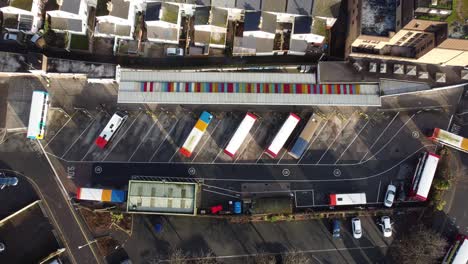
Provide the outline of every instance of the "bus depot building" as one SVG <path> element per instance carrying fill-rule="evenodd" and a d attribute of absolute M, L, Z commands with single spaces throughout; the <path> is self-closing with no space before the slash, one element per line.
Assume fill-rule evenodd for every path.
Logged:
<path fill-rule="evenodd" d="M 197 183 L 187 182 L 144 181 L 137 180 L 130 180 L 128 186 L 127 209 L 127 213 L 179 215 L 188 215 L 193 216 L 197 214 L 197 211 L 199 199 L 199 188 Z"/>
<path fill-rule="evenodd" d="M 169 104 L 197 104 L 226 105 L 310 105 L 361 106 L 381 106 L 379 83 L 340 83 L 318 84 L 314 73 L 250 72 L 242 72 L 238 71 L 226 72 L 151 70 L 132 69 L 117 67 L 116 80 L 119 85 L 118 103 Z"/>

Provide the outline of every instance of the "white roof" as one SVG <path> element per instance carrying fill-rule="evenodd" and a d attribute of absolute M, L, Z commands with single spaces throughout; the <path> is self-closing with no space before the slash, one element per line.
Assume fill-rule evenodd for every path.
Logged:
<path fill-rule="evenodd" d="M 235 155 L 235 154 L 244 141 L 246 137 L 247 137 L 251 129 L 255 123 L 256 119 L 254 116 L 249 113 L 248 112 L 238 127 L 225 149 L 228 152 L 233 155 Z"/>
<path fill-rule="evenodd" d="M 427 198 L 430 190 L 437 166 L 439 161 L 439 157 L 433 154 L 429 153 L 428 153 L 426 162 L 424 167 L 422 173 L 417 190 L 416 195 Z"/>
<path fill-rule="evenodd" d="M 315 76 L 314 74 L 294 73 L 273 73 L 241 72 L 205 72 L 183 71 L 163 71 L 139 70 L 120 68 L 120 82 L 139 81 L 175 82 L 225 82 L 272 83 L 308 83 L 312 84 L 316 82 Z"/>
<path fill-rule="evenodd" d="M 275 137 L 268 148 L 268 151 L 273 152 L 271 153 L 277 154 L 283 147 L 285 143 L 296 127 L 300 120 L 300 118 L 293 114 L 290 114 L 289 116 L 280 129 L 277 133 Z"/>

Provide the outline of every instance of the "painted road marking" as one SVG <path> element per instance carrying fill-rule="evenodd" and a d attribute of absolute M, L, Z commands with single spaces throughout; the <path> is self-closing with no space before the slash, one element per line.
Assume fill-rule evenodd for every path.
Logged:
<path fill-rule="evenodd" d="M 373 158 L 374 157 L 378 154 L 394 139 L 405 126 L 406 128 L 407 123 L 409 123 L 415 115 L 414 113 L 398 130 L 392 137 L 392 138 L 385 143 L 384 146 L 375 153 L 364 162 L 366 162 Z"/>
<path fill-rule="evenodd" d="M 71 121 L 74 116 L 78 111 L 76 109 L 75 111 L 62 126 L 54 135 L 43 147 L 46 148 L 55 138 L 67 124 Z"/>
<path fill-rule="evenodd" d="M 365 124 L 356 135 L 352 141 L 351 142 L 341 154 L 338 158 L 334 164 L 337 164 L 344 154 L 355 141 L 363 130 L 364 130 L 368 123 L 369 123 L 370 119 L 369 118 Z"/>
<path fill-rule="evenodd" d="M 350 117 L 346 123 L 334 139 L 329 145 L 325 152 L 324 152 L 320 158 L 317 162 L 316 164 L 320 163 L 320 162 L 329 150 L 331 147 L 341 135 L 344 130 L 353 118 L 355 111 Z"/>
<path fill-rule="evenodd" d="M 380 193 L 381 185 L 381 181 L 380 179 L 378 189 L 378 193 L 376 202 L 378 203 L 379 201 Z"/>
<path fill-rule="evenodd" d="M 231 197 L 236 199 L 240 199 L 239 198 L 240 195 L 236 196 L 228 194 L 218 192 L 206 189 L 203 189 L 203 191 L 204 191 L 217 194 L 220 195 Z"/>
<path fill-rule="evenodd" d="M 79 136 L 66 151 L 62 156 L 61 158 L 64 158 L 72 148 L 78 141 L 83 135 L 91 126 L 96 120 L 96 118 L 94 118 L 85 129 L 81 132 Z"/>
<path fill-rule="evenodd" d="M 203 144 L 202 145 L 200 149 L 200 151 L 198 151 L 194 157 L 191 162 L 193 163 L 194 161 L 202 151 L 204 148 L 204 147 L 209 140 L 212 136 L 212 135 L 216 130 L 219 125 L 224 119 L 220 119 L 222 120 L 219 120 L 214 128 L 211 132 L 212 133 L 209 133 L 207 138 Z"/>
<path fill-rule="evenodd" d="M 145 135 L 140 141 L 140 142 L 137 147 L 132 154 L 128 160 L 128 162 L 130 161 L 139 149 L 142 144 L 146 139 L 149 134 L 157 123 L 158 123 L 158 119 L 156 119 L 155 121 L 154 119 L 153 125 L 149 128 L 147 133 Z"/>
<path fill-rule="evenodd" d="M 394 121 L 396 118 L 400 113 L 401 112 L 397 112 L 391 121 L 384 129 L 378 137 L 374 142 L 369 148 L 368 150 L 362 158 L 359 163 L 362 163 L 363 161 L 370 151 L 383 135 L 390 126 Z"/>
<path fill-rule="evenodd" d="M 302 155 L 296 164 L 299 164 L 305 156 L 308 151 L 312 145 L 317 139 L 321 133 L 322 131 L 328 123 L 331 118 L 328 118 L 324 125 L 321 128 L 318 132 L 314 139 L 310 142 L 307 148 Z"/>
<path fill-rule="evenodd" d="M 104 161 L 118 144 L 122 139 L 128 132 L 133 125 L 139 117 L 142 112 L 139 112 L 138 114 L 130 125 L 125 131 L 119 138 L 111 147 L 111 148 L 105 156 L 101 161 Z"/>
<path fill-rule="evenodd" d="M 164 139 L 159 145 L 156 149 L 155 151 L 148 161 L 149 164 L 153 158 L 154 158 L 156 154 L 159 150 L 163 144 L 168 138 L 169 136 L 172 132 L 174 128 L 175 128 L 179 121 L 180 120 L 176 118 L 177 120 L 171 128 L 166 134 L 166 135 Z M 164 132 L 163 128 L 161 127 L 160 127 L 162 132 Z"/>
<path fill-rule="evenodd" d="M 263 119 L 261 119 L 258 126 L 245 145 L 243 150 L 242 150 L 234 161 L 235 164 L 238 160 L 243 154 L 247 149 L 250 144 L 250 142 L 254 139 L 257 132 L 261 126 L 261 125 L 263 121 Z M 263 154 L 263 151 L 262 152 Z"/>

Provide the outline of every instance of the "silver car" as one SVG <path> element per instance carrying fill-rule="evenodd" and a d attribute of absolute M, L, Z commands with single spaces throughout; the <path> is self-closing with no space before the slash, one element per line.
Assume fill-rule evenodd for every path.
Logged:
<path fill-rule="evenodd" d="M 351 222 L 352 224 L 353 237 L 357 239 L 361 238 L 362 236 L 362 229 L 361 222 L 359 218 L 355 217 L 356 218 L 353 218 Z"/>
<path fill-rule="evenodd" d="M 396 192 L 396 186 L 391 184 L 389 185 L 388 185 L 385 197 L 384 204 L 387 207 L 391 207 L 393 204 L 395 198 Z"/>

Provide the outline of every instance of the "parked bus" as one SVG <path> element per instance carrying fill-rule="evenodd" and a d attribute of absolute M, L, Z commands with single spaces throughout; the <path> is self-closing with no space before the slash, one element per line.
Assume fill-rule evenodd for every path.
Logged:
<path fill-rule="evenodd" d="M 434 153 L 424 152 L 420 157 L 413 178 L 412 183 L 412 187 L 410 191 L 410 196 L 417 200 L 422 201 L 426 201 L 431 187 L 432 183 L 437 167 L 440 157 Z"/>
<path fill-rule="evenodd" d="M 343 194 L 330 194 L 330 206 L 343 205 L 359 205 L 366 204 L 367 202 L 365 193 L 347 193 Z"/>
<path fill-rule="evenodd" d="M 467 236 L 462 235 L 458 235 L 456 241 L 453 246 L 452 245 L 444 258 L 444 259 L 442 263 L 445 264 L 464 264 L 468 263 L 468 240 Z"/>
<path fill-rule="evenodd" d="M 468 152 L 468 139 L 460 136 L 441 129 L 439 128 L 435 128 L 433 134 L 431 138 L 432 140 L 442 144 L 456 149 L 464 152 Z"/>
<path fill-rule="evenodd" d="M 28 127 L 27 134 L 27 138 L 34 139 L 43 139 L 45 134 L 46 120 L 49 104 L 49 94 L 44 91 L 33 91 L 30 112 Z"/>
<path fill-rule="evenodd" d="M 265 153 L 269 155 L 270 157 L 275 158 L 283 147 L 286 142 L 290 136 L 301 119 L 296 115 L 294 113 L 290 113 L 289 117 L 286 120 L 280 129 L 267 149 L 266 149 Z"/>
<path fill-rule="evenodd" d="M 321 120 L 321 118 L 314 114 L 309 118 L 309 120 L 299 136 L 295 143 L 291 149 L 288 153 L 291 156 L 296 159 L 300 159 L 300 158 L 306 150 L 307 147 L 314 134 L 318 128 Z"/>
<path fill-rule="evenodd" d="M 99 148 L 104 149 L 105 147 L 115 134 L 121 126 L 123 122 L 127 119 L 128 116 L 120 113 L 116 112 L 111 118 L 96 140 L 95 143 Z"/>
<path fill-rule="evenodd" d="M 211 121 L 213 117 L 213 115 L 208 112 L 204 111 L 203 111 L 198 120 L 185 141 L 183 145 L 180 149 L 180 153 L 184 156 L 189 158 L 192 154 L 195 148 L 198 144 L 206 130 Z"/>
<path fill-rule="evenodd" d="M 258 117 L 251 113 L 247 113 L 234 134 L 230 140 L 224 151 L 229 156 L 233 157 L 237 154 L 236 153 L 246 138 Z"/>
<path fill-rule="evenodd" d="M 125 191 L 117 190 L 106 189 L 94 188 L 83 188 L 79 187 L 77 190 L 77 199 L 80 200 L 96 201 L 103 202 L 108 202 L 121 203 L 125 202 L 126 198 L 126 193 Z"/>

